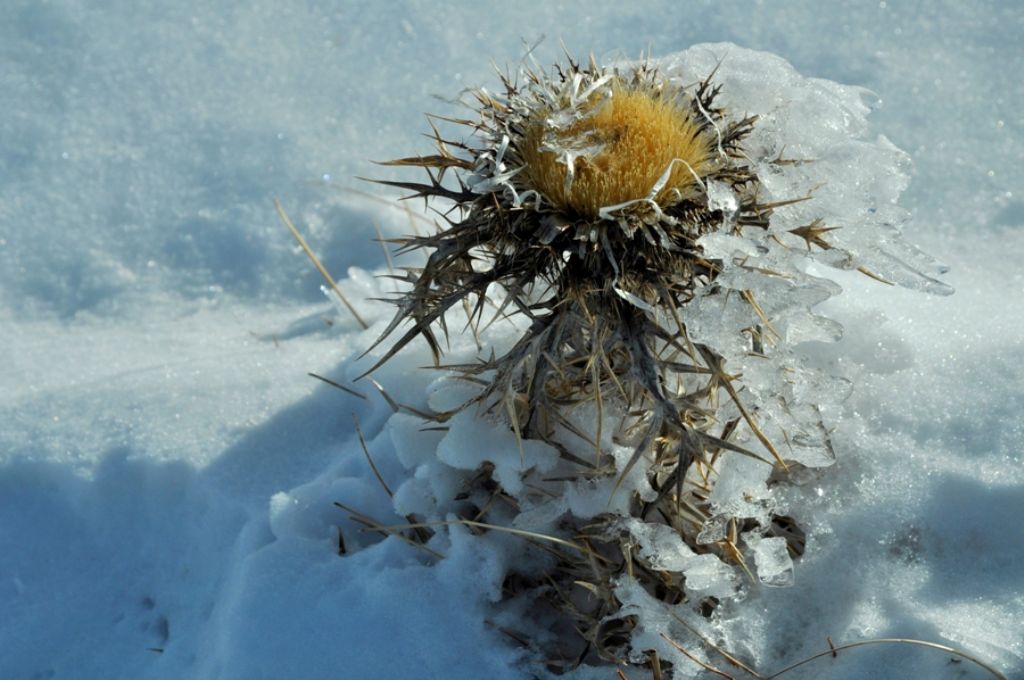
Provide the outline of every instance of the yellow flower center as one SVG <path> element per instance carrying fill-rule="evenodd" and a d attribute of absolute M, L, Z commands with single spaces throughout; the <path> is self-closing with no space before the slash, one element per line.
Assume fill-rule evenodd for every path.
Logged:
<path fill-rule="evenodd" d="M 670 177 L 654 198 L 663 207 L 693 193 L 699 184 L 695 176 L 705 176 L 716 161 L 714 141 L 695 119 L 690 109 L 652 89 L 631 88 L 615 83 L 609 100 L 592 105 L 597 110 L 585 111 L 584 117 L 562 130 L 553 130 L 541 121 L 527 127 L 523 149 L 524 173 L 532 187 L 560 209 L 590 218 L 597 218 L 601 208 L 649 197 L 654 187 L 671 166 Z M 574 155 L 572 181 L 566 189 L 568 168 L 564 154 L 551 150 L 551 146 L 567 149 Z"/>

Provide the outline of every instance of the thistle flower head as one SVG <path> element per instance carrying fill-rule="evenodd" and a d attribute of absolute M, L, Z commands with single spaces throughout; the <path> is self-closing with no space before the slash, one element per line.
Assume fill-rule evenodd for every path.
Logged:
<path fill-rule="evenodd" d="M 697 120 L 684 93 L 672 88 L 667 92 L 647 84 L 624 84 L 614 76 L 610 82 L 599 88 L 578 105 L 567 121 L 555 111 L 543 110 L 531 111 L 520 144 L 522 148 L 522 187 L 532 187 L 558 211 L 589 219 L 599 219 L 611 207 L 628 205 L 635 201 L 652 200 L 662 209 L 699 195 L 701 177 L 707 175 L 717 160 L 715 138 L 706 121 Z"/>
<path fill-rule="evenodd" d="M 709 76 L 687 82 L 663 76 L 646 63 L 604 68 L 592 61 L 586 66 L 572 61 L 549 72 L 523 70 L 521 85 L 508 75 L 502 78 L 504 93 L 475 92 L 477 120 L 459 121 L 474 131 L 469 140 L 445 140 L 435 128 L 436 155 L 399 159 L 389 164 L 426 167 L 430 183 L 392 183 L 426 197 L 451 200 L 458 218 L 449 218 L 449 228 L 435 235 L 405 241 L 404 248 L 432 250 L 424 270 L 412 276 L 413 290 L 399 303 L 400 311 L 386 335 L 405 317 L 417 321 L 391 353 L 420 333 L 437 349 L 432 327 L 455 302 L 472 297 L 481 298 L 492 283 L 504 288 L 513 307 L 536 321 L 525 342 L 537 341 L 557 325 L 560 339 L 551 338 L 556 360 L 598 362 L 606 380 L 621 371 L 646 372 L 646 391 L 654 388 L 656 368 L 628 351 L 627 363 L 609 361 L 610 351 L 628 338 L 645 336 L 651 309 L 675 310 L 716 275 L 716 264 L 703 258 L 696 240 L 711 230 L 766 225 L 770 208 L 757 203 L 757 178 L 747 165 L 740 146 L 755 118 L 730 115 L 716 105 L 717 90 Z M 530 370 L 537 354 L 524 346 L 487 366 L 498 371 L 492 387 L 507 396 L 541 377 Z M 594 376 L 562 371 L 564 392 L 583 392 Z M 459 173 L 457 190 L 443 183 L 449 169 Z M 530 409 L 541 405 L 531 398 Z"/>
<path fill-rule="evenodd" d="M 694 236 L 703 222 L 695 212 L 707 209 L 708 182 L 722 179 L 739 186 L 753 179 L 737 165 L 739 144 L 754 120 L 727 121 L 714 103 L 717 92 L 708 80 L 686 84 L 662 76 L 645 65 L 602 69 L 592 61 L 587 68 L 574 62 L 547 75 L 528 70 L 524 87 L 504 78 L 505 95 L 498 99 L 485 92 L 477 93 L 480 122 L 476 125 L 483 147 L 461 147 L 471 155 L 474 173 L 469 185 L 478 194 L 497 194 L 508 209 L 530 212 L 537 225 L 554 221 L 577 226 L 573 238 L 588 240 L 618 224 L 630 239 L 642 223 L 657 235 L 660 248 L 679 244 L 685 235 Z M 660 232 L 672 226 L 673 236 Z"/>

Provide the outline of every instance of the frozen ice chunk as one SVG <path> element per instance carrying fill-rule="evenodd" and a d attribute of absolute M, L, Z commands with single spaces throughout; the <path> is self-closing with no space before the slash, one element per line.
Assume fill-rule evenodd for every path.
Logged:
<path fill-rule="evenodd" d="M 714 554 L 697 554 L 689 546 L 684 543 L 677 531 L 666 525 L 643 522 L 633 517 L 622 521 L 621 526 L 627 530 L 637 543 L 639 554 L 653 569 L 683 573 L 685 577 L 685 586 L 688 591 L 719 597 L 729 596 L 735 588 L 736 575 L 733 569 L 724 563 Z"/>
<path fill-rule="evenodd" d="M 688 564 L 692 563 L 696 555 L 682 540 L 678 532 L 672 528 L 666 525 L 642 522 L 634 517 L 623 521 L 623 525 L 637 542 L 640 550 L 639 554 L 653 568 L 661 570 L 678 571 L 683 571 Z"/>
<path fill-rule="evenodd" d="M 752 241 L 780 238 L 793 251 L 832 266 L 847 269 L 863 268 L 896 284 L 940 294 L 951 292 L 949 286 L 936 279 L 946 268 L 903 241 L 898 232 L 909 216 L 895 204 L 909 182 L 910 158 L 883 136 L 867 140 L 867 90 L 800 76 L 784 59 L 767 53 L 744 50 L 728 44 L 708 44 L 665 57 L 657 65 L 665 74 L 687 80 L 694 73 L 716 72 L 716 81 L 722 85 L 721 102 L 728 109 L 759 117 L 744 149 L 753 161 L 767 199 L 784 202 L 807 199 L 776 208 L 768 231 L 749 230 Z M 792 231 L 816 222 L 829 230 L 820 241 L 791 239 Z M 708 203 L 724 205 L 725 195 L 718 187 L 708 186 Z"/>
<path fill-rule="evenodd" d="M 758 538 L 753 545 L 754 560 L 759 581 L 767 586 L 791 586 L 794 580 L 792 559 L 789 554 L 786 539 L 781 537 Z"/>
<path fill-rule="evenodd" d="M 733 594 L 736 587 L 737 573 L 714 554 L 695 555 L 684 572 L 686 589 L 704 596 L 710 596 L 722 598 Z"/>
<path fill-rule="evenodd" d="M 481 386 L 467 381 L 455 375 L 443 376 L 434 381 L 428 388 L 428 405 L 436 412 L 443 413 L 455 411 L 477 397 L 481 391 Z"/>
<path fill-rule="evenodd" d="M 299 507 L 299 500 L 285 492 L 278 492 L 271 497 L 269 504 L 269 511 L 268 516 L 272 533 L 279 538 L 296 533 L 297 523 L 296 518 Z"/>
<path fill-rule="evenodd" d="M 720 227 L 722 231 L 728 231 L 734 223 L 736 214 L 739 209 L 739 202 L 735 193 L 731 187 L 722 181 L 707 181 L 706 190 L 708 208 L 713 211 L 722 211 L 722 222 Z"/>
<path fill-rule="evenodd" d="M 397 458 L 405 468 L 411 470 L 435 457 L 435 448 L 443 435 L 435 431 L 425 430 L 426 424 L 421 418 L 403 413 L 396 413 L 389 418 L 386 429 L 394 448 Z"/>
<path fill-rule="evenodd" d="M 494 464 L 494 478 L 510 494 L 519 494 L 522 489 L 522 476 L 533 467 L 543 472 L 552 469 L 559 459 L 556 448 L 537 440 L 519 440 L 507 425 L 501 425 L 485 417 L 475 409 L 470 408 L 457 414 L 449 420 L 449 430 L 437 447 L 437 456 L 443 462 L 457 469 L 475 470 L 487 461 Z"/>
<path fill-rule="evenodd" d="M 722 457 L 717 466 L 718 477 L 711 495 L 712 502 L 720 504 L 731 502 L 740 502 L 747 498 L 762 497 L 767 491 L 765 485 L 773 469 L 771 464 L 740 454 L 731 452 Z M 744 442 L 744 445 L 754 448 L 756 442 Z M 772 460 L 769 453 L 764 452 L 768 460 Z"/>
<path fill-rule="evenodd" d="M 714 258 L 731 258 L 740 257 L 744 255 L 753 256 L 758 254 L 759 250 L 758 246 L 749 239 L 727 233 L 711 232 L 698 239 L 698 243 L 706 256 Z"/>
<path fill-rule="evenodd" d="M 401 484 L 395 491 L 392 500 L 395 512 L 401 516 L 416 515 L 431 517 L 437 514 L 438 501 L 433 492 L 434 488 L 423 475 L 417 475 Z"/>

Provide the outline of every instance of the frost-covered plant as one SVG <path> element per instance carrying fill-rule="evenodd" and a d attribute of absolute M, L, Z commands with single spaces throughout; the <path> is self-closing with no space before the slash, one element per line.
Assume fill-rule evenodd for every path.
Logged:
<path fill-rule="evenodd" d="M 842 329 L 811 309 L 841 289 L 816 273 L 818 265 L 857 270 L 885 282 L 945 293 L 932 260 L 901 241 L 897 230 L 906 217 L 894 202 L 905 184 L 905 156 L 885 140 L 864 141 L 865 92 L 799 76 L 779 58 L 730 46 L 701 46 L 663 59 L 605 65 L 569 61 L 546 72 L 536 65 L 502 77 L 502 92 L 475 91 L 468 137 L 449 141 L 435 127 L 436 153 L 389 163 L 427 169 L 427 183 L 389 182 L 444 207 L 445 225 L 435 234 L 403 239 L 402 250 L 428 252 L 424 267 L 407 272 L 409 286 L 381 340 L 412 323 L 378 362 L 384 363 L 417 337 L 424 337 L 439 361 L 452 313 L 465 309 L 475 333 L 487 315 L 523 318 L 522 335 L 507 350 L 449 368 L 478 387 L 449 422 L 453 439 L 469 419 L 495 418 L 520 439 L 520 446 L 488 452 L 457 494 L 411 510 L 427 521 L 466 516 L 476 528 L 510 527 L 544 546 L 544 557 L 509 572 L 506 597 L 529 601 L 532 615 L 548 633 L 531 637 L 554 667 L 598 655 L 607 660 L 654 664 L 661 672 L 683 661 L 660 635 L 695 636 L 723 598 L 740 597 L 751 582 L 784 586 L 792 581 L 792 559 L 803 551 L 803 531 L 770 490 L 800 471 L 833 463 L 828 417 L 845 392 L 841 380 L 805 365 L 799 343 L 836 340 Z"/>

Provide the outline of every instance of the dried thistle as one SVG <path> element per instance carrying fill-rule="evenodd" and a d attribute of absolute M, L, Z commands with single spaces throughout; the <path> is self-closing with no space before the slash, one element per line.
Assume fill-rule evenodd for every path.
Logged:
<path fill-rule="evenodd" d="M 478 121 L 456 121 L 470 128 L 478 144 L 447 140 L 435 129 L 437 155 L 403 158 L 386 164 L 427 168 L 429 183 L 387 182 L 423 197 L 451 201 L 447 228 L 437 234 L 403 240 L 401 249 L 430 251 L 425 267 L 410 275 L 411 290 L 398 301 L 399 312 L 383 335 L 388 336 L 407 318 L 415 323 L 380 360 L 385 362 L 416 336 L 424 336 L 439 360 L 441 351 L 435 330 L 451 307 L 469 300 L 478 320 L 492 285 L 503 290 L 502 308 L 527 316 L 531 325 L 518 343 L 502 356 L 460 369 L 466 373 L 492 375 L 479 399 L 490 406 L 505 404 L 523 437 L 547 439 L 560 409 L 576 401 L 621 394 L 624 409 L 644 411 L 646 423 L 626 472 L 657 440 L 664 474 L 680 483 L 692 462 L 721 447 L 737 449 L 709 431 L 708 405 L 720 386 L 730 383 L 713 348 L 689 341 L 680 309 L 717 278 L 719 264 L 705 257 L 696 241 L 709 231 L 767 227 L 773 206 L 758 201 L 758 179 L 743 155 L 742 142 L 755 123 L 754 117 L 733 117 L 717 106 L 713 74 L 691 85 L 662 77 L 650 65 L 605 69 L 591 61 L 587 67 L 572 61 L 548 75 L 526 70 L 523 86 L 503 76 L 504 96 L 477 91 Z M 449 169 L 458 173 L 456 190 L 443 184 Z"/>
<path fill-rule="evenodd" d="M 523 469 L 527 491 L 509 494 L 492 480 L 493 466 L 482 466 L 450 508 L 482 528 L 509 524 L 526 505 L 536 508 L 561 494 L 567 480 L 611 479 L 608 492 L 628 494 L 626 509 L 563 519 L 533 536 L 551 535 L 553 563 L 543 574 L 510 574 L 507 595 L 541 599 L 566 618 L 561 637 L 582 637 L 582 648 L 545 648 L 552 669 L 571 666 L 594 654 L 607 661 L 647 663 L 659 674 L 683 658 L 659 641 L 662 657 L 634 645 L 648 597 L 670 609 L 683 605 L 697 618 L 710 616 L 719 600 L 687 581 L 687 565 L 709 558 L 734 565 L 756 582 L 783 586 L 788 576 L 777 566 L 803 553 L 803 534 L 795 519 L 776 509 L 770 499 L 745 492 L 714 498 L 727 457 L 740 457 L 763 466 L 762 488 L 795 467 L 827 466 L 834 458 L 820 405 L 838 384 L 799 366 L 786 340 L 837 336 L 836 324 L 811 314 L 808 309 L 836 292 L 835 286 L 809 275 L 795 260 L 805 258 L 918 287 L 942 286 L 924 273 L 931 261 L 884 231 L 896 232 L 896 213 L 863 220 L 881 229 L 869 248 L 857 234 L 802 209 L 816 184 L 805 182 L 803 193 L 780 195 L 766 185 L 780 175 L 799 175 L 813 159 L 787 159 L 770 135 L 758 139 L 758 116 L 725 107 L 713 64 L 702 72 L 661 69 L 649 61 L 605 67 L 571 61 L 546 73 L 536 67 L 501 76 L 502 94 L 474 91 L 474 120 L 443 119 L 469 129 L 466 139 L 448 139 L 434 126 L 436 153 L 386 162 L 425 169 L 427 182 L 387 182 L 443 207 L 444 227 L 434 234 L 401 239 L 399 250 L 428 252 L 424 267 L 406 272 L 409 288 L 395 301 L 399 309 L 377 343 L 409 324 L 371 372 L 419 336 L 426 340 L 439 364 L 448 311 L 464 306 L 476 328 L 492 301 L 499 315 L 519 316 L 527 321 L 520 340 L 500 355 L 448 368 L 483 386 L 471 403 L 504 417 L 519 438 L 546 441 L 560 453 L 562 467 L 545 475 Z M 604 449 L 602 428 L 610 419 L 627 456 L 616 456 Z M 568 441 L 589 441 L 599 454 L 592 463 Z M 593 404 L 594 420 L 580 423 L 578 405 Z M 651 550 L 667 541 L 679 548 L 669 557 Z"/>

